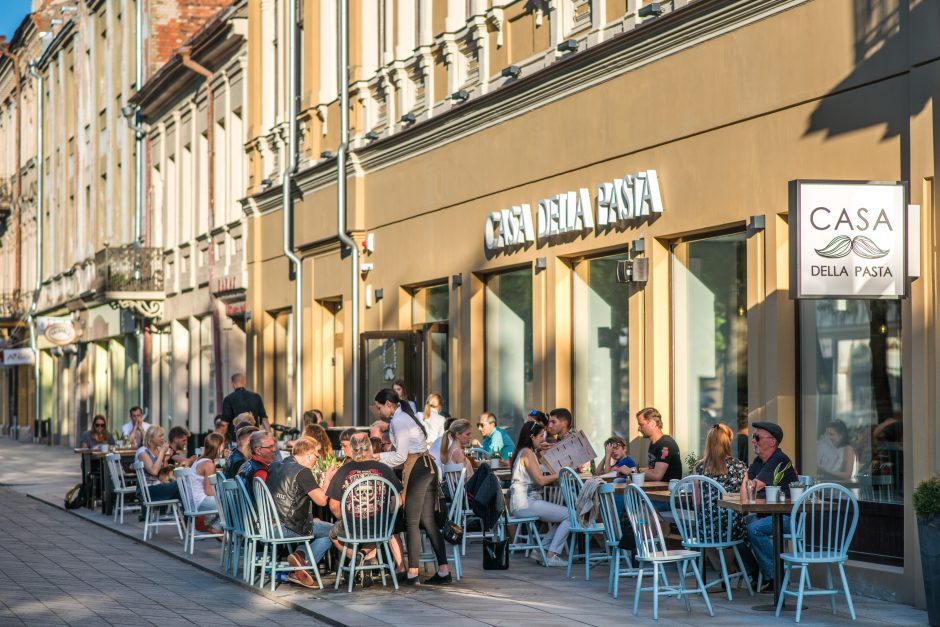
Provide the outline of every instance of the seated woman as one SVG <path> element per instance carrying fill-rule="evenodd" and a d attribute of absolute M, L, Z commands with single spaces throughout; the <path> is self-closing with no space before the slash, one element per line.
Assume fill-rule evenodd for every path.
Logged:
<path fill-rule="evenodd" d="M 116 443 L 113 438 L 107 431 L 107 427 L 106 418 L 102 415 L 97 415 L 93 417 L 92 425 L 92 429 L 83 433 L 79 440 L 79 448 L 98 450 L 103 443 L 112 446 Z"/>
<path fill-rule="evenodd" d="M 192 473 L 189 477 L 194 499 L 194 504 L 197 511 L 209 511 L 218 509 L 218 504 L 209 477 L 215 474 L 215 459 L 221 456 L 221 452 L 225 444 L 224 437 L 217 433 L 211 433 L 203 440 L 203 454 L 192 465 Z M 220 533 L 221 529 L 217 525 L 219 515 L 204 516 L 204 525 L 209 527 L 212 533 Z"/>
<path fill-rule="evenodd" d="M 178 484 L 174 481 L 161 484 L 159 477 L 162 470 L 168 466 L 167 462 L 172 452 L 171 447 L 166 443 L 162 427 L 153 424 L 145 433 L 143 445 L 136 451 L 135 460 L 143 463 L 145 481 L 149 487 L 150 496 L 152 501 L 174 500 L 180 498 Z"/>
<path fill-rule="evenodd" d="M 440 458 L 442 465 L 455 464 L 463 464 L 466 469 L 465 481 L 470 479 L 474 472 L 475 468 L 473 464 L 464 454 L 463 450 L 470 442 L 472 438 L 472 431 L 470 422 L 465 419 L 456 419 L 452 423 L 441 439 L 440 450 Z"/>
<path fill-rule="evenodd" d="M 535 452 L 540 444 L 545 440 L 546 430 L 539 422 L 525 422 L 521 430 L 511 459 L 512 475 L 510 491 L 510 510 L 515 517 L 536 517 L 552 526 L 550 531 L 543 539 L 548 545 L 546 566 L 560 567 L 568 565 L 566 561 L 559 554 L 565 546 L 569 531 L 569 521 L 567 507 L 545 501 L 542 497 L 541 488 L 558 480 L 557 474 L 544 474 Z"/>
<path fill-rule="evenodd" d="M 844 422 L 840 420 L 835 420 L 826 425 L 824 437 L 827 441 L 828 446 L 817 446 L 817 467 L 820 478 L 838 481 L 851 481 L 855 471 L 856 457 L 855 451 L 849 442 L 848 430 Z"/>
<path fill-rule="evenodd" d="M 302 436 L 306 437 L 310 437 L 316 440 L 320 444 L 319 453 L 319 458 L 328 458 L 334 456 L 334 450 L 328 434 L 322 425 L 315 423 L 308 423 L 303 427 Z"/>
<path fill-rule="evenodd" d="M 729 492 L 737 492 L 747 474 L 747 465 L 730 453 L 735 434 L 726 424 L 716 423 L 709 429 L 706 437 L 704 457 L 694 466 L 693 474 L 700 475 L 713 479 Z M 746 529 L 742 516 L 735 514 L 733 525 L 733 539 L 744 539 L 746 535 Z M 719 524 L 721 509 L 716 504 L 711 508 L 706 509 L 711 512 L 713 526 Z"/>

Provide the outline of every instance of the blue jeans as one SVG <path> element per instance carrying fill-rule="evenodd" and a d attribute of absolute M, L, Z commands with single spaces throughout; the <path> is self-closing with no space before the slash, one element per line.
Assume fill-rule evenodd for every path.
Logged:
<path fill-rule="evenodd" d="M 332 544 L 329 535 L 332 524 L 319 520 L 314 520 L 310 534 L 314 539 L 310 541 L 311 549 L 313 553 L 313 559 L 306 554 L 306 546 L 298 546 L 297 552 L 302 553 L 309 564 L 316 564 L 321 560 Z M 300 535 L 288 528 L 284 527 L 283 530 L 285 538 L 300 537 Z"/>
<path fill-rule="evenodd" d="M 774 550 L 772 538 L 773 530 L 773 521 L 771 516 L 758 517 L 752 514 L 746 517 L 747 535 L 750 546 L 758 563 L 760 571 L 765 581 L 772 580 L 774 575 Z M 790 516 L 782 516 L 783 533 L 790 533 Z"/>
<path fill-rule="evenodd" d="M 179 488 L 175 480 L 174 482 L 150 485 L 148 490 L 152 501 L 180 500 Z"/>

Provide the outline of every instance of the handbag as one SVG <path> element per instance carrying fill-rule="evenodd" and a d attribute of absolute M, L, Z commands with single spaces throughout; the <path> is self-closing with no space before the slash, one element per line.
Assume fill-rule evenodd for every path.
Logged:
<path fill-rule="evenodd" d="M 483 570 L 507 570 L 509 567 L 509 538 L 504 538 L 500 539 L 495 535 L 483 538 Z M 505 518 L 505 510 L 503 514 Z"/>
<path fill-rule="evenodd" d="M 459 545 L 462 543 L 464 534 L 464 529 L 456 523 L 448 521 L 443 524 L 442 534 L 445 541 L 452 545 Z"/>

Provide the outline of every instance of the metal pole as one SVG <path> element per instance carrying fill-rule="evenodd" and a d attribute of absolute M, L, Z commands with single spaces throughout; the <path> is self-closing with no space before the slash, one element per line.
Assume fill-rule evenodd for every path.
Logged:
<path fill-rule="evenodd" d="M 340 143 L 337 153 L 337 234 L 342 243 L 351 249 L 351 378 L 352 425 L 359 425 L 360 394 L 358 341 L 359 337 L 359 249 L 346 232 L 346 176 L 347 154 L 349 139 L 349 82 L 348 59 L 349 35 L 348 22 L 348 0 L 339 0 L 339 58 L 338 65 L 340 100 Z"/>
<path fill-rule="evenodd" d="M 303 364 L 303 295 L 302 261 L 293 251 L 292 230 L 294 218 L 291 188 L 292 178 L 297 168 L 297 108 L 298 92 L 297 35 L 296 1 L 290 0 L 287 3 L 288 17 L 288 77 L 287 122 L 288 130 L 287 161 L 282 177 L 282 226 L 283 252 L 295 269 L 294 284 L 295 291 L 293 312 L 294 332 L 294 392 L 293 415 L 294 424 L 299 425 L 302 416 Z"/>
<path fill-rule="evenodd" d="M 44 162 L 43 148 L 44 106 L 43 98 L 44 78 L 35 68 L 35 64 L 31 63 L 29 67 L 29 73 L 37 80 L 36 93 L 37 121 L 37 184 L 36 207 L 36 270 L 33 297 L 28 316 L 28 321 L 30 337 L 30 346 L 34 359 L 33 369 L 34 375 L 34 402 L 35 420 L 34 425 L 38 430 L 41 424 L 40 391 L 40 360 L 36 342 L 37 322 L 35 316 L 42 284 L 43 252 L 42 248 L 43 236 Z M 34 433 L 34 438 L 38 437 L 39 433 Z"/>

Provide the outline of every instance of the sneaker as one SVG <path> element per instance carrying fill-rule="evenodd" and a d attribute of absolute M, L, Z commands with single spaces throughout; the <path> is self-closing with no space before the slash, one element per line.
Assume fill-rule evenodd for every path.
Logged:
<path fill-rule="evenodd" d="M 552 557 L 547 557 L 544 565 L 548 567 L 567 567 L 568 561 L 556 555 Z"/>
<path fill-rule="evenodd" d="M 424 580 L 423 584 L 432 585 L 444 585 L 452 583 L 452 576 L 449 572 L 445 575 L 441 575 L 436 573 L 431 577 Z"/>
<path fill-rule="evenodd" d="M 419 580 L 417 576 L 413 578 L 407 577 L 407 571 L 403 571 L 395 574 L 399 586 L 414 586 L 418 584 Z"/>
<path fill-rule="evenodd" d="M 773 593 L 774 589 L 774 584 L 773 580 L 764 580 L 760 588 L 755 591 L 761 593 Z"/>
<path fill-rule="evenodd" d="M 542 559 L 542 554 L 537 551 L 532 551 L 529 553 L 529 557 L 535 561 L 536 563 L 541 565 L 543 560 Z"/>
<path fill-rule="evenodd" d="M 307 570 L 297 570 L 288 574 L 288 581 L 310 588 L 318 588 L 319 586 Z M 304 557 L 300 554 L 296 552 L 289 555 L 287 559 L 288 563 L 291 567 L 306 567 L 308 565 Z"/>

